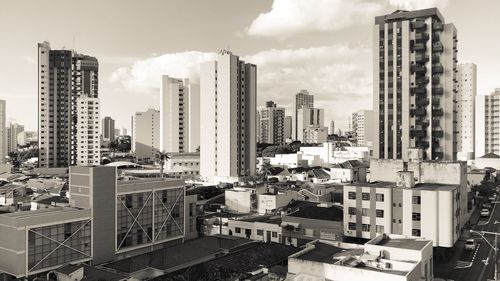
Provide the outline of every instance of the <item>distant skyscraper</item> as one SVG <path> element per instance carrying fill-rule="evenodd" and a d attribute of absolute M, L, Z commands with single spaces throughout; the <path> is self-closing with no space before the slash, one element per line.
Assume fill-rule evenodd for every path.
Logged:
<path fill-rule="evenodd" d="M 201 176 L 211 181 L 233 181 L 242 176 L 255 174 L 256 164 L 256 123 L 257 119 L 256 112 L 256 79 L 257 71 L 255 65 L 242 61 L 236 56 L 227 51 L 221 51 L 215 61 L 202 64 L 200 77 L 201 115 L 203 119 L 203 125 L 200 130 L 201 139 L 200 172 Z"/>
<path fill-rule="evenodd" d="M 123 128 L 122 130 L 122 134 L 123 136 L 127 136 L 128 135 L 127 128 Z"/>
<path fill-rule="evenodd" d="M 292 138 L 292 125 L 293 121 L 292 116 L 285 116 L 284 123 L 284 136 L 285 140 L 288 140 Z"/>
<path fill-rule="evenodd" d="M 331 120 L 329 128 L 329 134 L 331 135 L 335 134 L 335 124 L 334 120 Z"/>
<path fill-rule="evenodd" d="M 479 157 L 491 152 L 500 155 L 500 124 L 498 120 L 500 120 L 500 88 L 496 88 L 494 92 L 481 98 L 485 99 L 484 100 L 484 136 L 479 136 L 484 139 L 484 154 L 481 150 L 481 155 L 477 155 Z"/>
<path fill-rule="evenodd" d="M 374 133 L 373 127 L 375 127 L 370 123 L 373 119 L 373 110 L 361 110 L 356 113 L 356 118 L 355 122 L 356 130 L 353 132 L 356 137 L 358 147 L 359 146 L 372 146 L 373 137 Z"/>
<path fill-rule="evenodd" d="M 16 123 L 10 123 L 10 126 L 7 127 L 7 153 L 10 153 L 16 150 L 18 146 L 18 135 L 23 132 L 24 132 L 24 126 Z"/>
<path fill-rule="evenodd" d="M 78 127 L 76 138 L 78 145 L 76 156 L 76 165 L 85 166 L 91 166 L 100 165 L 100 150 L 99 111 L 99 99 L 83 96 L 77 98 L 77 121 Z"/>
<path fill-rule="evenodd" d="M 96 58 L 66 50 L 51 50 L 48 42 L 38 43 L 38 106 L 39 158 L 39 167 L 66 167 L 72 165 L 77 165 L 78 158 L 77 154 L 79 145 L 77 141 L 77 135 L 81 128 L 77 125 L 78 116 L 77 101 L 79 97 L 98 98 L 98 62 Z M 99 128 L 99 119 L 92 129 Z M 99 145 L 100 139 L 96 138 L 93 142 Z"/>
<path fill-rule="evenodd" d="M 137 112 L 133 119 L 133 125 L 132 148 L 138 161 L 144 161 L 146 162 L 155 160 L 159 151 L 160 143 L 160 111 L 153 109 L 149 109 L 144 112 Z"/>
<path fill-rule="evenodd" d="M 275 144 L 280 145 L 285 143 L 284 129 L 285 125 L 285 109 L 276 107 L 275 103 L 271 101 L 268 101 L 265 108 L 259 110 L 259 142 L 264 143 Z"/>
<path fill-rule="evenodd" d="M 297 136 L 296 140 L 298 140 L 304 143 L 307 141 L 304 137 L 304 130 L 310 126 L 317 127 L 324 127 L 324 109 L 304 107 L 297 111 Z"/>
<path fill-rule="evenodd" d="M 328 130 L 327 127 L 322 127 L 313 125 L 309 125 L 304 129 L 303 134 L 303 138 L 302 142 L 305 143 L 312 144 L 323 143 L 327 141 L 328 134 Z"/>
<path fill-rule="evenodd" d="M 6 104 L 5 100 L 0 100 L 0 163 L 2 163 L 6 162 L 7 150 L 7 142 L 6 121 Z"/>
<path fill-rule="evenodd" d="M 303 108 L 305 107 L 309 108 L 313 108 L 314 106 L 314 96 L 311 94 L 306 90 L 301 90 L 300 92 L 295 95 L 295 97 L 293 109 L 293 113 L 292 134 L 292 138 L 295 140 L 299 140 L 298 119 L 298 111 Z"/>
<path fill-rule="evenodd" d="M 455 88 L 457 53 L 457 32 L 453 24 L 445 24 L 444 18 L 436 8 L 413 11 L 399 11 L 383 16 L 376 17 L 373 31 L 374 39 L 374 77 L 374 116 L 372 125 L 375 126 L 374 157 L 386 159 L 406 159 L 408 155 L 408 148 L 421 148 L 424 153 L 424 159 L 439 159 L 452 160 L 456 158 L 457 147 L 456 134 L 456 97 Z"/>
<path fill-rule="evenodd" d="M 199 124 L 200 120 L 199 109 L 200 104 L 199 86 L 189 83 L 189 79 L 180 79 L 174 78 L 164 75 L 162 78 L 162 83 L 160 91 L 160 151 L 167 152 L 195 152 L 199 144 Z"/>
<path fill-rule="evenodd" d="M 458 153 L 457 158 L 464 161 L 475 159 L 475 102 L 477 93 L 476 89 L 477 85 L 476 75 L 477 77 L 477 69 L 474 63 L 458 64 L 457 81 L 458 79 L 457 88 L 458 92 L 457 99 L 457 126 L 458 130 L 457 147 Z"/>
<path fill-rule="evenodd" d="M 350 130 L 349 130 L 352 136 L 352 137 L 356 139 L 357 137 L 356 132 L 357 134 L 357 126 L 358 112 L 353 112 L 355 113 L 352 113 L 348 122 L 349 122 L 349 126 Z"/>
<path fill-rule="evenodd" d="M 104 141 L 108 143 L 114 141 L 117 136 L 116 134 L 115 136 L 115 120 L 108 116 L 107 116 L 102 119 L 102 136 Z"/>

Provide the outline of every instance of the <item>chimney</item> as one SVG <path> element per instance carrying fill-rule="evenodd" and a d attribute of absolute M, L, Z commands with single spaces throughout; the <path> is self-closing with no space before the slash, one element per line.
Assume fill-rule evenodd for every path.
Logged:
<path fill-rule="evenodd" d="M 396 186 L 402 188 L 413 188 L 415 185 L 414 176 L 414 172 L 412 171 L 400 171 L 398 172 L 397 173 Z"/>

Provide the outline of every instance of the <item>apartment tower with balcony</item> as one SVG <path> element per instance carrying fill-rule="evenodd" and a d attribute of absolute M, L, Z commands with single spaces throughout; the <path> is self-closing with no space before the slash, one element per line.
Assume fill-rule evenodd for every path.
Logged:
<path fill-rule="evenodd" d="M 285 136 L 284 132 L 285 128 L 285 108 L 276 107 L 276 104 L 272 101 L 266 102 L 266 107 L 259 110 L 259 127 L 258 142 L 263 143 L 281 145 L 285 143 Z"/>
<path fill-rule="evenodd" d="M 314 106 L 314 95 L 310 94 L 307 90 L 301 90 L 300 92 L 295 95 L 293 110 L 292 136 L 293 141 L 294 140 L 301 140 L 300 135 L 300 130 L 298 126 L 299 120 L 298 121 L 299 110 L 303 108 L 313 108 Z"/>
<path fill-rule="evenodd" d="M 475 64 L 471 63 L 465 63 L 463 64 L 459 64 L 457 70 L 457 78 L 458 82 L 457 87 L 458 94 L 457 99 L 457 117 L 458 115 L 457 124 L 458 131 L 457 148 L 458 150 L 457 159 L 462 161 L 473 160 L 475 157 L 475 113 L 476 113 L 475 106 L 477 91 L 477 68 Z"/>
<path fill-rule="evenodd" d="M 415 11 L 397 11 L 391 14 L 376 17 L 373 31 L 374 41 L 373 59 L 374 77 L 374 115 L 375 134 L 374 157 L 385 159 L 404 159 L 408 154 L 408 148 L 421 148 L 424 152 L 424 159 L 433 160 L 456 160 L 457 146 L 457 110 L 456 106 L 457 98 L 456 82 L 457 60 L 457 32 L 453 24 L 445 22 L 440 12 L 435 8 Z"/>

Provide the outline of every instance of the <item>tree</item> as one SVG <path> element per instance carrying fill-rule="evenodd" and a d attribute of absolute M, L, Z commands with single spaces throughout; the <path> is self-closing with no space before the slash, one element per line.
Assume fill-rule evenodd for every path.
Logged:
<path fill-rule="evenodd" d="M 292 149 L 289 145 L 280 145 L 276 146 L 272 145 L 274 146 L 269 146 L 265 148 L 262 152 L 262 157 L 273 157 L 277 154 L 285 154 L 294 153 Z"/>
<path fill-rule="evenodd" d="M 156 156 L 157 160 L 159 160 L 160 164 L 160 177 L 163 178 L 164 176 L 164 166 L 167 160 L 171 158 L 170 157 L 167 152 L 158 152 Z"/>

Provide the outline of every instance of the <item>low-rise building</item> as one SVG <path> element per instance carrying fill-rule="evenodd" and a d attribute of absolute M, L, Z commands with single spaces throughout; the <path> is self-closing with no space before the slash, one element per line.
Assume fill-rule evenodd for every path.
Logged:
<path fill-rule="evenodd" d="M 338 180 L 341 182 L 366 182 L 367 172 L 367 166 L 358 160 L 349 160 L 344 162 L 333 165 L 329 167 L 331 179 L 334 180 Z"/>
<path fill-rule="evenodd" d="M 165 168 L 164 172 L 168 177 L 179 178 L 196 178 L 199 176 L 200 168 L 200 152 L 191 152 L 189 153 L 169 153 L 169 157 L 165 163 Z"/>
<path fill-rule="evenodd" d="M 234 236 L 246 238 L 258 241 L 269 242 L 282 243 L 282 231 L 281 224 L 282 218 L 279 216 L 255 216 L 251 217 L 247 217 L 236 219 L 229 219 L 227 228 L 229 232 L 226 234 Z"/>
<path fill-rule="evenodd" d="M 301 152 L 289 154 L 277 154 L 269 159 L 271 165 L 276 167 L 287 168 L 309 167 L 318 166 L 322 166 L 322 161 L 319 155 L 315 155 L 305 154 Z"/>
<path fill-rule="evenodd" d="M 340 281 L 363 280 L 384 281 L 388 280 L 401 281 L 433 281 L 433 250 L 431 241 L 417 238 L 381 234 L 364 245 L 359 245 L 320 240 L 316 240 L 307 244 L 305 248 L 296 254 L 289 256 L 287 280 L 333 280 Z"/>
<path fill-rule="evenodd" d="M 327 141 L 328 134 L 328 130 L 327 127 L 317 126 L 313 125 L 309 125 L 304 129 L 303 134 L 303 143 L 313 144 L 314 143 L 323 143 Z"/>
<path fill-rule="evenodd" d="M 479 169 L 490 168 L 492 168 L 496 170 L 500 170 L 500 156 L 492 152 L 485 154 L 484 156 L 478 157 L 473 161 L 472 166 Z"/>

